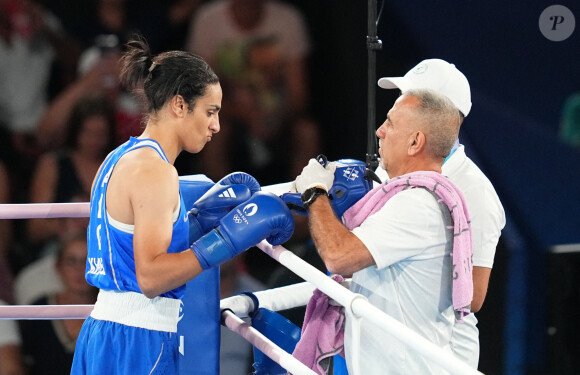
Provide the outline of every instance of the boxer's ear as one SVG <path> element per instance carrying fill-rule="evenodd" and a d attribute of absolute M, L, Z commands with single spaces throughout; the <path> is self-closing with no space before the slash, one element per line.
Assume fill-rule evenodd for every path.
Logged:
<path fill-rule="evenodd" d="M 187 112 L 188 107 L 184 99 L 181 95 L 177 94 L 179 95 L 174 95 L 170 101 L 169 106 L 173 113 L 178 117 L 184 117 Z"/>

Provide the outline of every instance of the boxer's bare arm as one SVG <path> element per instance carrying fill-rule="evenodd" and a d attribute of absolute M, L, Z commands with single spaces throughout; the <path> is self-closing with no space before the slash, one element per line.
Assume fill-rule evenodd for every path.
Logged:
<path fill-rule="evenodd" d="M 154 149 L 142 148 L 126 155 L 120 160 L 111 176 L 107 193 L 107 210 L 112 217 L 121 222 L 134 225 L 133 243 L 136 275 L 141 291 L 150 298 L 183 285 L 198 275 L 202 269 L 197 259 L 191 251 L 167 254 L 172 237 L 174 212 L 179 209 L 180 204 L 178 175 L 176 169 L 158 156 Z"/>

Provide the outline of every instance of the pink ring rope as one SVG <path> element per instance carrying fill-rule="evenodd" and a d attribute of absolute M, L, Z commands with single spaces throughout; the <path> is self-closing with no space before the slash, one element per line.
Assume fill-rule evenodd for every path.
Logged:
<path fill-rule="evenodd" d="M 0 306 L 0 320 L 42 320 L 65 319 L 86 319 L 93 309 L 93 305 L 6 305 L 4 306 Z"/>
<path fill-rule="evenodd" d="M 19 219 L 42 218 L 89 217 L 89 202 L 83 202 L 81 203 L 58 203 L 36 204 L 0 204 L 0 219 Z M 93 309 L 93 305 L 46 305 L 40 306 L 34 305 L 16 305 L 12 306 L 0 306 L 0 319 L 9 319 L 13 320 L 26 319 L 85 319 Z"/>
<path fill-rule="evenodd" d="M 42 218 L 89 217 L 89 202 L 81 203 L 58 203 L 36 204 L 0 204 L 0 219 L 19 219 Z M 35 319 L 41 320 L 62 319 L 85 319 L 93 309 L 93 305 L 15 305 L 11 306 L 0 306 L 0 319 L 8 320 Z"/>
<path fill-rule="evenodd" d="M 20 219 L 43 218 L 85 217 L 89 217 L 89 202 L 83 202 L 81 203 L 52 203 L 30 204 L 0 204 L 0 219 Z"/>

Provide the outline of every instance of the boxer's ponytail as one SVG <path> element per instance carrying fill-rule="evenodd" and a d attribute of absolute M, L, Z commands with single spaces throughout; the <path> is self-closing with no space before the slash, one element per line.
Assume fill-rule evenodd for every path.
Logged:
<path fill-rule="evenodd" d="M 189 108 L 193 108 L 197 99 L 204 95 L 208 85 L 220 83 L 218 77 L 202 58 L 194 54 L 183 51 L 169 51 L 153 56 L 147 43 L 143 37 L 135 34 L 126 45 L 126 49 L 121 59 L 121 81 L 124 86 L 142 97 L 145 107 L 149 113 L 159 111 L 174 95 L 181 95 L 188 104 Z"/>

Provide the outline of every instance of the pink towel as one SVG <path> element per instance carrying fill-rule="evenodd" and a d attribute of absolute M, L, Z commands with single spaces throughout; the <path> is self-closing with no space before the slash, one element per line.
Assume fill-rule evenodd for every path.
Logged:
<path fill-rule="evenodd" d="M 303 324 L 301 337 L 294 350 L 292 355 L 318 374 L 327 374 L 329 370 L 330 361 L 333 356 L 337 354 L 344 356 L 344 319 L 343 306 L 329 305 L 329 297 L 317 288 L 314 292 L 307 305 Z M 339 283 L 343 281 L 343 277 L 339 275 L 333 275 L 332 278 Z"/>
<path fill-rule="evenodd" d="M 454 223 L 454 236 L 452 258 L 453 269 L 452 294 L 453 306 L 458 315 L 458 320 L 462 321 L 463 317 L 470 313 L 470 305 L 473 297 L 472 260 L 473 248 L 469 218 L 463 194 L 450 180 L 436 172 L 421 171 L 406 174 L 392 179 L 373 189 L 343 214 L 343 222 L 350 229 L 360 226 L 366 218 L 379 210 L 392 196 L 401 191 L 411 188 L 425 188 L 437 197 L 438 201 L 446 204 L 449 209 Z"/>

